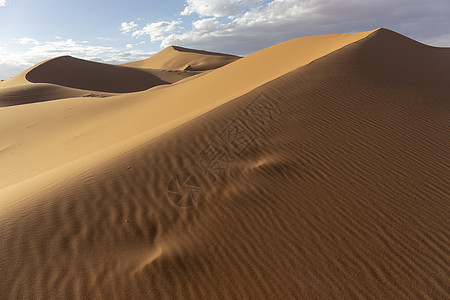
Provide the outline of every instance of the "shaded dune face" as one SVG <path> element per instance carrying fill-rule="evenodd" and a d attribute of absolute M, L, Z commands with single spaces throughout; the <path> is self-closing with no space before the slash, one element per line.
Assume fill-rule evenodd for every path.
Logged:
<path fill-rule="evenodd" d="M 433 47 L 418 42 L 395 32 L 385 29 L 381 29 L 373 33 L 358 45 L 349 45 L 345 56 L 340 55 L 342 62 L 347 68 L 351 68 L 355 76 L 363 77 L 382 86 L 398 87 L 414 89 L 426 89 L 438 91 L 446 87 L 450 86 L 450 48 Z"/>
<path fill-rule="evenodd" d="M 48 61 L 36 67 L 26 74 L 26 79 L 31 82 L 36 83 L 50 83 L 78 89 L 107 92 L 120 93 L 124 93 L 142 91 L 158 85 L 167 83 L 156 76 L 142 70 L 128 67 L 110 65 L 82 60 L 68 56 L 63 56 Z"/>

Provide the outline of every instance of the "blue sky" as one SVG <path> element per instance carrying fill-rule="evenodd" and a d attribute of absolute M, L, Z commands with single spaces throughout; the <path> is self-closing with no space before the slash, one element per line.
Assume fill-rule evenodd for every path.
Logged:
<path fill-rule="evenodd" d="M 245 55 L 288 39 L 309 35 L 363 31 L 383 27 L 391 29 L 425 43 L 437 46 L 450 46 L 450 1 L 446 0 L 224 0 L 167 0 L 163 1 L 139 0 L 0 0 L 0 79 L 6 79 L 43 60 L 62 55 L 70 55 L 81 58 L 116 64 L 147 58 L 167 46 L 174 45 L 235 54 Z"/>

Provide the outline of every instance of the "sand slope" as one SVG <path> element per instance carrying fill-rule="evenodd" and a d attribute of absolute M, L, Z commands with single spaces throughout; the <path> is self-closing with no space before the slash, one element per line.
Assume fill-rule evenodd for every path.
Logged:
<path fill-rule="evenodd" d="M 180 47 L 178 46 L 170 46 L 149 58 L 144 60 L 125 64 L 122 65 L 126 66 L 140 68 L 152 69 L 181 70 L 202 71 L 216 69 L 239 59 L 242 57 L 219 53 L 198 50 Z"/>
<path fill-rule="evenodd" d="M 70 116 L 93 137 L 104 130 L 103 147 L 114 141 L 99 123 L 85 121 L 87 116 L 101 119 L 115 116 L 105 111 L 107 101 L 122 110 L 119 115 L 126 117 L 143 109 L 145 99 L 150 107 L 160 112 L 165 106 L 157 101 L 165 94 L 172 110 L 164 110 L 168 117 L 184 116 L 173 107 L 172 91 L 185 91 L 187 105 L 178 107 L 191 120 L 175 128 L 181 121 L 161 128 L 164 117 L 149 113 L 146 126 L 136 121 L 132 126 L 142 126 L 141 136 L 130 139 L 132 132 L 118 133 L 121 143 L 0 191 L 0 269 L 0 292 L 7 298 L 92 298 L 183 299 L 187 298 L 326 299 L 330 298 L 397 299 L 427 298 L 444 299 L 449 297 L 450 209 L 448 199 L 449 144 L 448 135 L 450 49 L 428 47 L 387 30 L 382 29 L 345 40 L 344 48 L 338 42 L 346 36 L 335 35 L 290 42 L 290 47 L 310 45 L 311 54 L 327 45 L 326 40 L 335 45 L 320 58 L 288 56 L 289 43 L 276 46 L 199 77 L 132 95 L 93 100 L 90 107 L 75 106 L 76 99 L 2 108 L 0 114 L 17 116 L 38 114 L 48 122 L 47 110 L 64 110 L 66 102 L 78 112 Z M 253 76 L 246 82 L 253 89 L 230 102 L 234 94 L 246 89 L 225 77 L 247 65 L 257 68 L 259 58 L 270 65 L 269 56 L 279 53 L 290 59 L 270 76 Z M 209 90 L 210 110 L 193 120 L 194 113 L 209 104 L 199 94 L 196 104 L 189 95 L 190 89 L 214 80 L 209 77 L 227 79 L 231 99 L 217 96 Z M 171 203 L 174 179 L 186 178 L 182 174 L 194 175 L 191 190 L 201 195 L 184 198 L 183 205 L 195 203 L 191 208 L 179 208 Z M 10 118 L 7 124 L 8 134 L 25 135 L 19 118 Z M 85 151 L 86 141 L 69 144 L 80 152 Z M 48 132 L 41 120 L 39 132 Z M 56 117 L 52 122 L 69 127 Z M 67 179 L 52 186 L 63 174 Z M 248 73 L 262 73 L 249 67 Z M 52 135 L 43 135 L 51 143 Z M 40 144 L 36 140 L 25 146 Z M 66 155 L 72 152 L 59 148 Z"/>

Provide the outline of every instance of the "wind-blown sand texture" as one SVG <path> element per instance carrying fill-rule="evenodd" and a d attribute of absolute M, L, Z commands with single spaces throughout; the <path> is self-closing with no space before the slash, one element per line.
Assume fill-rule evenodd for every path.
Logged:
<path fill-rule="evenodd" d="M 136 92 L 130 92 L 140 86 L 138 79 L 127 86 L 123 78 L 121 95 L 106 90 L 110 80 L 100 80 L 99 90 L 79 76 L 68 77 L 53 75 L 53 65 L 40 65 L 0 84 L 0 104 L 3 93 L 23 95 L 28 100 L 0 108 L 0 293 L 3 299 L 41 298 L 170 299 L 200 298 L 205 299 L 445 299 L 450 297 L 449 268 L 450 257 L 449 148 L 450 49 L 427 46 L 385 29 L 358 33 L 305 37 L 275 45 L 205 73 Z M 120 77 L 123 67 L 98 65 L 69 58 L 52 60 L 59 73 L 65 65 L 79 71 L 90 67 L 110 78 Z M 58 100 L 32 101 L 32 92 L 46 93 L 47 88 Z"/>

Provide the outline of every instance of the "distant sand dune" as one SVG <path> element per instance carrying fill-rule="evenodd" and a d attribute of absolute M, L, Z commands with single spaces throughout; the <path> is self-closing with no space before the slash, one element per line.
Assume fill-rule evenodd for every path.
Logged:
<path fill-rule="evenodd" d="M 158 53 L 148 59 L 140 61 L 124 64 L 124 66 L 142 68 L 176 70 L 181 70 L 202 71 L 216 69 L 239 59 L 242 57 L 219 53 L 198 50 L 180 47 L 178 46 L 171 46 Z"/>
<path fill-rule="evenodd" d="M 156 76 L 143 71 L 139 69 L 115 66 L 82 60 L 68 56 L 65 56 L 50 60 L 38 66 L 27 73 L 26 77 L 30 82 L 39 83 L 51 83 L 74 88 L 97 91 L 122 93 L 127 92 L 133 92 L 145 90 L 153 86 L 164 84 L 166 83 Z"/>
<path fill-rule="evenodd" d="M 77 98 L 0 108 L 0 160 L 7 176 L 0 191 L 0 292 L 3 298 L 174 299 L 198 298 L 203 299 L 446 299 L 450 297 L 450 262 L 449 141 L 450 49 L 429 47 L 385 29 L 362 33 L 309 37 L 287 42 L 265 49 L 219 69 L 175 83 L 132 94 L 81 101 Z M 178 174 L 190 174 L 194 179 L 183 191 L 183 195 L 202 190 L 191 208 L 176 207 L 168 195 L 168 184 Z"/>

